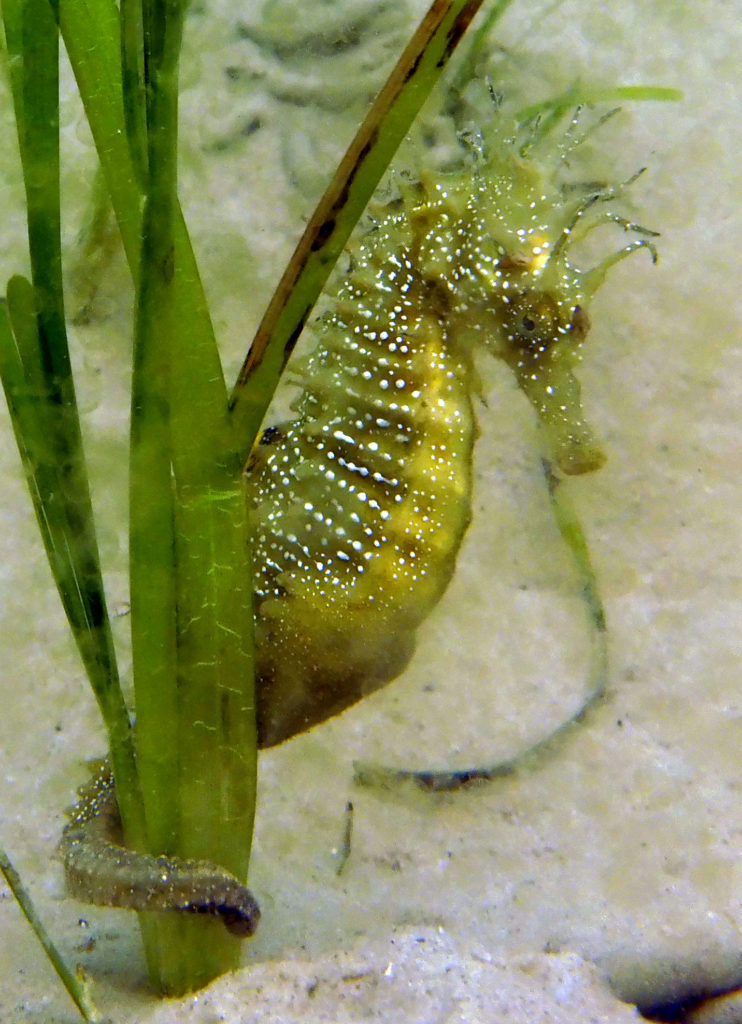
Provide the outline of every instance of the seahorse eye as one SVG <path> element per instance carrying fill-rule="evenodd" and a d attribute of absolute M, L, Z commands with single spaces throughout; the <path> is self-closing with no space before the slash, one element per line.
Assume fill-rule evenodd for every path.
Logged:
<path fill-rule="evenodd" d="M 510 343 L 523 349 L 540 351 L 551 346 L 559 335 L 561 320 L 559 305 L 548 295 L 529 288 L 509 302 L 505 309 L 505 326 Z"/>

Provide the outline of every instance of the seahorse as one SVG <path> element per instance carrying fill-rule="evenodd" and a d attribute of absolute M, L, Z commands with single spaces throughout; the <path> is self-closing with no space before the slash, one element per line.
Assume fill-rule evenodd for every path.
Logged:
<path fill-rule="evenodd" d="M 247 491 L 254 527 L 255 603 L 259 745 L 273 746 L 336 714 L 401 674 L 413 653 L 416 630 L 447 588 L 471 514 L 472 458 L 476 435 L 474 400 L 480 389 L 475 360 L 480 349 L 507 363 L 542 423 L 547 459 L 566 475 L 590 472 L 602 466 L 604 454 L 584 418 L 575 370 L 589 329 L 587 306 L 611 265 L 642 246 L 655 251 L 647 237 L 637 237 L 592 269 L 582 272 L 568 258 L 573 242 L 608 219 L 640 235 L 651 234 L 611 213 L 597 214 L 599 203 L 613 199 L 619 190 L 594 184 L 561 190 L 557 173 L 571 143 L 565 142 L 541 169 L 527 140 L 519 145 L 494 124 L 472 141 L 457 172 L 395 178 L 394 193 L 376 212 L 372 226 L 351 246 L 345 277 L 325 316 L 314 326 L 315 349 L 292 370 L 301 389 L 293 421 L 265 430 L 247 465 Z M 72 893 L 93 903 L 138 909 L 181 910 L 219 915 L 234 934 L 251 935 L 260 914 L 253 896 L 234 876 L 211 864 L 136 854 L 122 847 L 112 776 L 106 766 L 82 792 L 59 847 Z"/>

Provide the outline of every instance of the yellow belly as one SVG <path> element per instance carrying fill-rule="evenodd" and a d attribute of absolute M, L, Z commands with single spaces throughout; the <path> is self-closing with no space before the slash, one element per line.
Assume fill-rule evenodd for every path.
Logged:
<path fill-rule="evenodd" d="M 447 350 L 444 326 L 432 312 L 398 325 L 396 346 L 361 394 L 356 373 L 337 386 L 349 387 L 341 424 L 317 416 L 292 424 L 267 447 L 254 482 L 258 492 L 256 566 L 259 590 L 256 601 L 260 744 L 268 747 L 337 713 L 399 675 L 414 650 L 414 632 L 446 589 L 470 514 L 471 468 L 474 428 L 470 398 L 470 369 Z M 360 362 L 371 366 L 372 343 L 367 341 L 368 353 Z M 388 350 L 388 338 L 374 344 Z M 296 450 L 303 456 L 295 466 Z"/>

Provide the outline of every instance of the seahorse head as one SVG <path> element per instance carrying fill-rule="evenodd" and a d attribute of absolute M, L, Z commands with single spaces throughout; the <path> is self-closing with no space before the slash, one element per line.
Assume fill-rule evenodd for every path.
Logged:
<path fill-rule="evenodd" d="M 606 221 L 618 222 L 623 228 L 642 231 L 611 212 L 599 212 L 601 203 L 616 196 L 619 191 L 600 184 L 565 186 L 559 183 L 556 164 L 543 168 L 509 140 L 499 138 L 478 150 L 474 163 L 435 187 L 447 199 L 447 280 L 452 298 L 449 312 L 456 331 L 468 346 L 482 345 L 510 366 L 519 385 L 538 414 L 545 435 L 547 454 L 566 474 L 578 474 L 598 469 L 606 459 L 584 415 L 579 384 L 575 373 L 590 326 L 588 305 L 611 265 L 641 246 L 653 247 L 645 240 L 634 241 L 593 268 L 581 271 L 570 259 L 572 244 Z"/>

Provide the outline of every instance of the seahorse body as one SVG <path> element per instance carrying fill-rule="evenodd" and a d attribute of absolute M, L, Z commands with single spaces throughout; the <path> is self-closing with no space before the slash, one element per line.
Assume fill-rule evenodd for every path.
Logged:
<path fill-rule="evenodd" d="M 583 418 L 573 367 L 589 326 L 583 304 L 603 276 L 577 271 L 567 260 L 567 240 L 587 201 L 583 191 L 567 205 L 555 184 L 498 138 L 460 172 L 400 185 L 401 193 L 350 253 L 350 267 L 330 311 L 317 328 L 317 345 L 297 371 L 302 393 L 295 405 L 296 420 L 266 433 L 247 466 L 255 526 L 256 611 L 260 745 L 269 747 L 335 714 L 400 674 L 413 652 L 415 631 L 447 588 L 469 519 L 475 423 L 471 399 L 479 386 L 473 358 L 480 347 L 507 361 L 546 429 L 551 456 L 566 473 L 582 473 L 602 465 L 603 456 Z"/>

